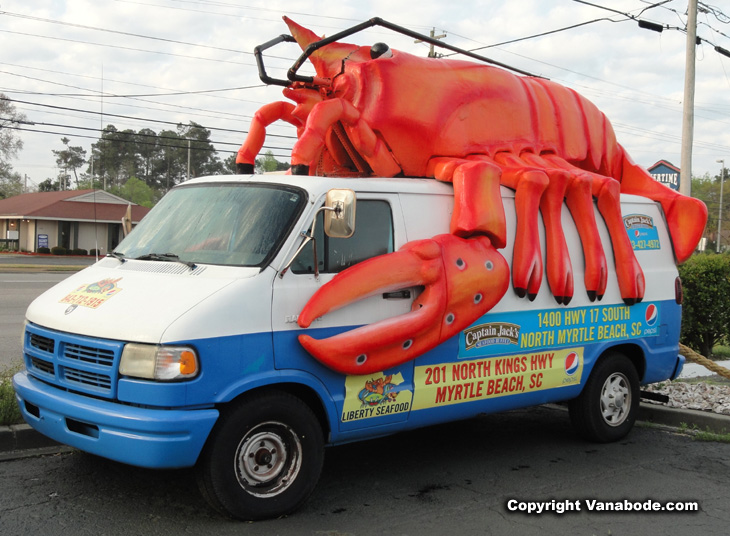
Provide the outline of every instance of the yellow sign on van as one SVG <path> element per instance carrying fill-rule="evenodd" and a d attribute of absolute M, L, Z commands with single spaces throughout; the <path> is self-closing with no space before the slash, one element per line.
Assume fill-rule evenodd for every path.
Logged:
<path fill-rule="evenodd" d="M 527 393 L 577 384 L 581 381 L 583 366 L 583 348 L 568 348 L 535 353 L 496 357 L 416 367 L 414 377 L 414 391 L 413 410 L 430 408 L 515 394 Z"/>

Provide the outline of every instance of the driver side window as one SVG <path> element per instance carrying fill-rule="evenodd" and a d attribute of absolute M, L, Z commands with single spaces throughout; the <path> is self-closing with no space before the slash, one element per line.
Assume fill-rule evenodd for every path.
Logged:
<path fill-rule="evenodd" d="M 320 273 L 337 273 L 357 263 L 372 257 L 392 252 L 394 245 L 392 216 L 389 202 L 375 200 L 357 200 L 355 232 L 350 238 L 331 238 L 325 235 L 323 228 L 323 213 L 318 214 L 315 231 L 319 269 Z M 314 267 L 313 248 L 311 244 L 307 244 L 294 261 L 291 268 L 294 273 L 301 274 L 314 273 Z"/>

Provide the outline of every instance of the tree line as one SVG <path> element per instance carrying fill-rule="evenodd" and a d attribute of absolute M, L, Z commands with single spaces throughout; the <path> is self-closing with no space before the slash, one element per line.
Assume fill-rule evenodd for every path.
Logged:
<path fill-rule="evenodd" d="M 235 154 L 223 162 L 210 140 L 211 131 L 192 121 L 186 125 L 178 124 L 176 130 L 163 130 L 159 132 L 146 128 L 136 131 L 132 129 L 119 130 L 112 124 L 107 125 L 98 141 L 92 144 L 89 154 L 83 147 L 72 145 L 68 138 L 62 137 L 63 149 L 53 151 L 59 171 L 57 178 L 46 180 L 39 184 L 39 191 L 97 188 L 124 195 L 130 193 L 127 184 L 131 179 L 134 192 L 142 193 L 142 204 L 150 206 L 169 189 L 190 177 L 234 172 Z"/>

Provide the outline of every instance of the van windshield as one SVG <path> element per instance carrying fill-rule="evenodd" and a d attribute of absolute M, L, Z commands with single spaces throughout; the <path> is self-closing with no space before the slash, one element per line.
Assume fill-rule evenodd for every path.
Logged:
<path fill-rule="evenodd" d="M 225 184 L 188 185 L 171 190 L 121 243 L 115 249 L 113 256 L 138 259 L 241 266 L 264 266 L 278 250 L 303 209 L 306 199 L 306 192 L 290 186 L 248 183 L 244 184 Z"/>

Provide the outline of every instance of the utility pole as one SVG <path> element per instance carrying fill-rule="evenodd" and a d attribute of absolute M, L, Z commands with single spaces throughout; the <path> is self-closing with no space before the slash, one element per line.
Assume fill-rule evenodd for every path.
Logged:
<path fill-rule="evenodd" d="M 188 144 L 187 165 L 187 180 L 189 181 L 191 177 L 190 174 L 191 154 L 191 141 L 192 140 L 188 139 Z"/>
<path fill-rule="evenodd" d="M 691 183 L 693 136 L 694 112 L 695 72 L 696 33 L 697 25 L 697 0 L 688 0 L 688 12 L 686 50 L 686 59 L 684 93 L 681 162 L 681 174 L 680 193 L 691 196 Z"/>
<path fill-rule="evenodd" d="M 724 171 L 724 160 L 717 160 L 717 162 L 722 164 L 721 165 L 720 184 L 721 182 L 720 195 L 719 212 L 718 221 L 718 228 L 716 244 L 716 252 L 720 254 L 721 234 L 721 223 L 722 219 L 723 199 L 724 172 Z"/>
<path fill-rule="evenodd" d="M 428 57 L 433 58 L 439 57 L 442 55 L 435 53 L 435 45 L 431 42 Z M 441 39 L 446 37 L 446 33 L 436 36 L 434 27 L 430 32 L 430 37 L 433 39 Z M 414 43 L 418 44 L 424 42 L 421 40 L 415 40 Z"/>

